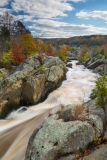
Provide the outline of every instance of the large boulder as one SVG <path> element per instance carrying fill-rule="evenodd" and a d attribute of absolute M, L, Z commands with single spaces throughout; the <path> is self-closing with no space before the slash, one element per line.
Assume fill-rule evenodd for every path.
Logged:
<path fill-rule="evenodd" d="M 83 106 L 86 113 L 87 111 L 87 119 L 89 123 L 93 126 L 97 128 L 96 133 L 97 137 L 99 137 L 104 133 L 105 121 L 105 114 L 103 108 L 101 108 L 101 106 L 96 105 L 96 101 L 94 100 L 90 100 L 90 101 L 83 104 Z"/>
<path fill-rule="evenodd" d="M 100 74 L 101 75 L 106 74 L 107 76 L 107 63 L 100 65 L 94 69 L 93 70 L 94 72 Z"/>
<path fill-rule="evenodd" d="M 106 144 L 103 149 L 101 149 L 99 144 L 105 143 L 107 138 L 107 130 L 104 129 L 104 120 L 105 116 L 104 111 L 100 106 L 96 105 L 95 100 L 92 100 L 88 102 L 83 104 L 83 107 L 70 104 L 65 106 L 61 106 L 60 111 L 44 120 L 44 122 L 35 130 L 30 139 L 28 145 L 25 157 L 25 160 L 35 159 L 38 160 L 70 160 L 74 160 L 80 158 L 79 160 L 87 160 L 93 158 L 95 158 L 95 160 L 99 157 L 100 159 L 97 160 L 106 159 L 107 159 L 107 149 Z M 84 153 L 89 153 L 89 155 L 90 156 L 83 157 Z M 97 150 L 95 151 L 99 146 L 99 154 Z"/>
<path fill-rule="evenodd" d="M 59 160 L 60 160 L 60 157 L 66 156 L 67 154 L 74 153 L 85 150 L 89 144 L 90 143 L 93 141 L 95 134 L 94 130 L 92 126 L 86 122 L 78 121 L 80 120 L 65 122 L 61 119 L 59 119 L 59 115 L 57 114 L 54 115 L 46 119 L 34 132 L 31 137 L 29 141 L 27 150 L 25 158 L 25 160 L 35 159 L 38 160 L 54 160 L 59 158 Z M 73 156 L 68 156 L 70 157 L 66 157 L 65 159 L 68 159 Z"/>
<path fill-rule="evenodd" d="M 88 68 L 89 69 L 94 69 L 92 70 L 96 73 L 99 73 L 101 75 L 105 74 L 103 73 L 107 74 L 107 61 L 103 55 L 101 58 L 97 55 L 98 56 L 94 56 L 90 58 L 89 58 L 84 62 L 84 66 Z"/>
<path fill-rule="evenodd" d="M 67 62 L 66 67 L 72 68 L 72 63 L 68 63 Z"/>
<path fill-rule="evenodd" d="M 40 60 L 39 61 L 38 55 L 36 55 L 31 57 L 30 57 L 18 66 L 15 69 L 12 74 L 4 79 L 1 80 L 0 91 L 0 114 L 1 118 L 4 118 L 8 113 L 14 109 L 16 109 L 21 105 L 31 105 L 36 104 L 41 101 L 42 101 L 46 98 L 49 93 L 61 85 L 62 80 L 66 79 L 65 78 L 66 72 L 66 67 L 63 61 L 62 61 L 57 57 L 48 56 L 44 57 Z"/>
<path fill-rule="evenodd" d="M 92 69 L 94 69 L 100 65 L 105 63 L 104 59 L 97 59 L 97 60 L 88 65 L 87 68 Z"/>

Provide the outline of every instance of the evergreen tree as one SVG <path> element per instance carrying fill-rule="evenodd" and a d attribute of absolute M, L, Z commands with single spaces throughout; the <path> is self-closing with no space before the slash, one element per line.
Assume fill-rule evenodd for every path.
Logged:
<path fill-rule="evenodd" d="M 6 26 L 4 25 L 1 29 L 1 38 L 4 38 L 2 39 L 7 40 L 8 39 L 9 41 L 10 37 L 10 32 Z"/>
<path fill-rule="evenodd" d="M 1 27 L 0 40 L 0 52 L 3 53 L 9 50 L 10 36 L 10 32 L 6 26 L 5 25 Z"/>

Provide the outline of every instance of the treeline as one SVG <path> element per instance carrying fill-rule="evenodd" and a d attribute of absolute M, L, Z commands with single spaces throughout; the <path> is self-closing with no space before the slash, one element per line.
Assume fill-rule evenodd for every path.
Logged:
<path fill-rule="evenodd" d="M 81 48 L 77 56 L 78 61 L 81 63 L 83 63 L 89 58 L 95 57 L 97 59 L 103 59 L 101 58 L 107 59 L 107 45 L 103 45 L 98 47 L 93 48 L 91 47 L 87 47 L 86 45 L 82 45 L 84 46 L 81 46 Z"/>
<path fill-rule="evenodd" d="M 86 45 L 87 47 L 96 46 L 100 46 L 106 44 L 107 44 L 107 35 L 91 35 L 89 36 L 78 36 L 70 38 L 61 38 L 49 39 L 45 39 L 46 43 L 47 42 L 55 43 L 59 45 L 65 44 L 66 45 L 80 47 L 82 45 Z"/>

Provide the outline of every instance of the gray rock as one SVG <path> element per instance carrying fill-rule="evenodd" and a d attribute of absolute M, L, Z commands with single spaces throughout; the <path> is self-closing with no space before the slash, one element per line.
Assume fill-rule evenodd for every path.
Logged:
<path fill-rule="evenodd" d="M 84 103 L 84 106 L 83 104 L 85 112 L 87 112 L 87 120 L 91 121 L 89 123 L 94 126 L 96 126 L 97 130 L 97 134 L 98 138 L 102 133 L 104 133 L 105 128 L 107 119 L 107 115 L 106 117 L 106 121 L 105 119 L 105 115 L 104 110 L 101 106 L 96 105 L 96 104 L 95 100 L 92 100 L 86 103 Z M 107 108 L 105 105 L 106 109 L 106 116 L 107 114 Z"/>
<path fill-rule="evenodd" d="M 0 77 L 5 77 L 9 75 L 9 73 L 5 68 L 1 68 L 0 71 Z"/>
<path fill-rule="evenodd" d="M 107 76 L 107 64 L 104 64 L 100 65 L 94 69 L 93 70 L 94 72 L 99 74 L 102 75 L 105 73 Z"/>
<path fill-rule="evenodd" d="M 91 58 L 89 58 L 85 61 L 84 66 L 86 67 L 90 64 Z"/>
<path fill-rule="evenodd" d="M 35 159 L 38 160 L 54 160 L 56 157 L 56 160 L 59 156 L 62 157 L 67 154 L 73 153 L 77 152 L 81 150 L 85 150 L 89 144 L 90 143 L 93 141 L 95 134 L 95 133 L 91 125 L 86 122 L 77 121 L 67 122 L 63 122 L 60 118 L 59 120 L 59 116 L 56 114 L 46 119 L 42 125 L 40 129 L 36 129 L 31 137 L 29 142 L 27 151 L 26 153 L 25 160 Z"/>
<path fill-rule="evenodd" d="M 73 155 L 66 155 L 68 156 L 64 156 L 60 158 L 57 159 L 59 160 L 74 160 L 75 158 L 75 156 Z"/>
<path fill-rule="evenodd" d="M 16 67 L 13 73 L 20 71 L 18 72 L 23 71 L 25 72 L 26 70 L 26 76 L 28 73 L 29 72 L 35 69 L 36 68 L 40 67 L 41 65 L 40 61 L 38 59 L 38 55 L 37 55 L 30 57 L 27 59 L 22 63 L 18 66 Z"/>
<path fill-rule="evenodd" d="M 72 68 L 72 63 L 67 63 L 66 67 Z"/>
<path fill-rule="evenodd" d="M 52 82 L 56 82 L 57 83 L 59 78 L 62 77 L 63 73 L 63 69 L 58 66 L 52 66 L 50 69 L 49 76 L 48 74 L 48 79 L 47 80 Z"/>
<path fill-rule="evenodd" d="M 102 59 L 97 59 L 96 61 L 87 66 L 87 68 L 92 69 L 94 69 L 99 66 L 99 65 L 104 64 L 104 60 Z"/>
<path fill-rule="evenodd" d="M 30 57 L 18 66 L 16 68 L 12 74 L 4 79 L 0 81 L 0 113 L 2 116 L 2 111 L 4 107 L 8 106 L 8 104 L 11 105 L 11 103 L 15 103 L 18 106 L 23 105 L 21 106 L 26 105 L 26 106 L 36 104 L 41 101 L 42 101 L 46 98 L 49 93 L 61 85 L 62 81 L 65 79 L 66 75 L 66 67 L 64 62 L 62 61 L 57 57 L 48 56 L 42 59 L 44 65 L 41 65 L 40 61 L 38 59 L 38 55 L 36 55 L 31 57 Z M 7 111 L 6 113 L 5 117 L 7 115 Z"/>
<path fill-rule="evenodd" d="M 98 115 L 94 115 L 90 114 L 88 118 L 88 123 L 89 121 L 90 125 L 94 126 L 96 129 L 96 137 L 100 137 L 103 133 L 103 121 Z"/>
<path fill-rule="evenodd" d="M 69 62 L 73 60 L 77 60 L 77 56 L 73 55 L 69 57 L 67 57 L 67 62 Z"/>
<path fill-rule="evenodd" d="M 62 65 L 62 67 L 64 63 L 62 63 L 64 62 L 60 60 L 59 57 L 46 56 L 45 59 L 44 57 L 42 61 L 44 65 L 48 68 L 52 66 L 56 66 L 56 63 L 58 65 Z"/>

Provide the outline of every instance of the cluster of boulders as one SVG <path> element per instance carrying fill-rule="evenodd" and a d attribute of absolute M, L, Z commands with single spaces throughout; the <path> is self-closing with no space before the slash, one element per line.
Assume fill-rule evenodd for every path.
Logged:
<path fill-rule="evenodd" d="M 58 160 L 107 160 L 107 138 L 106 121 L 105 113 L 107 116 L 107 110 L 105 108 L 106 114 L 101 106 L 96 105 L 95 100 L 92 100 L 82 105 L 84 107 L 73 105 L 61 106 L 60 111 L 55 114 L 50 116 L 42 122 L 42 124 L 38 126 L 33 133 L 29 141 L 25 157 L 25 160 Z M 10 74 L 4 69 L 0 70 L 1 77 L 0 80 L 0 110 L 1 118 L 3 118 L 13 109 L 17 108 L 21 105 L 30 105 L 35 104 L 45 99 L 50 92 L 60 86 L 63 79 L 65 79 L 66 72 L 66 68 L 65 63 L 61 61 L 58 57 L 44 57 L 41 59 L 38 58 L 38 54 L 37 56 L 30 57 L 23 62 L 23 63 L 16 67 L 12 74 Z M 93 69 L 94 72 L 98 73 L 103 74 L 104 70 L 106 71 L 106 62 L 104 58 L 100 59 L 94 57 L 89 59 L 84 63 L 87 68 Z M 71 62 L 72 56 L 71 54 L 67 60 L 67 61 Z M 68 63 L 66 67 L 72 67 L 72 63 Z M 10 108 L 9 112 L 6 108 Z"/>
<path fill-rule="evenodd" d="M 61 85 L 62 81 L 66 78 L 66 66 L 64 62 L 59 59 L 59 57 L 46 56 L 41 58 L 36 55 L 31 57 L 30 57 L 14 69 L 13 73 L 9 75 L 7 71 L 5 69 L 1 69 L 0 72 L 0 117 L 2 118 L 6 117 L 8 113 L 14 109 L 16 109 L 23 105 L 26 106 L 36 104 L 44 100 L 50 92 L 54 90 Z"/>
<path fill-rule="evenodd" d="M 98 58 L 97 56 L 95 57 L 88 58 L 84 64 L 86 68 L 87 67 L 88 69 L 92 69 L 95 73 L 97 73 L 101 75 L 105 74 L 103 73 L 107 74 L 107 59 L 104 58 L 106 57 Z"/>
<path fill-rule="evenodd" d="M 71 64 L 72 60 L 77 60 L 77 53 L 79 52 L 76 51 L 74 52 L 68 52 L 68 56 L 66 60 L 66 67 L 72 68 L 72 62 Z"/>
<path fill-rule="evenodd" d="M 93 160 L 106 160 L 107 158 L 107 146 L 106 144 L 102 144 L 103 148 L 98 144 L 105 138 L 106 140 L 106 133 L 104 136 L 104 127 L 105 117 L 104 110 L 100 107 L 96 105 L 94 100 L 84 104 L 82 112 L 77 115 L 75 115 L 76 110 L 76 106 L 72 105 L 68 105 L 63 107 L 62 108 L 59 112 L 51 116 L 44 120 L 44 122 L 35 130 L 30 139 L 28 145 L 26 153 L 25 160 L 29 160 L 33 159 L 40 160 L 78 160 L 76 159 L 83 160 L 88 160 L 93 158 Z M 84 155 L 89 155 L 87 156 Z"/>
<path fill-rule="evenodd" d="M 42 124 L 37 128 L 36 128 L 29 141 L 25 157 L 25 160 L 35 159 L 38 160 L 106 160 L 107 158 L 107 133 L 106 126 L 107 118 L 104 116 L 107 115 L 107 108 L 105 105 L 105 113 L 102 107 L 97 105 L 96 106 L 95 99 L 95 95 L 93 99 L 88 102 L 83 104 L 83 109 L 81 112 L 77 112 L 82 109 L 74 105 L 69 105 L 61 107 L 61 110 L 57 113 L 51 116 L 44 120 Z M 102 75 L 105 72 L 103 71 L 107 72 L 106 66 L 107 66 L 106 62 L 104 58 L 100 59 L 93 57 L 94 58 L 90 58 L 85 62 L 84 66 L 90 69 L 93 69 L 93 71 Z M 67 66 L 72 68 L 72 64 L 68 62 Z M 69 62 L 73 59 L 70 57 L 66 60 Z"/>

